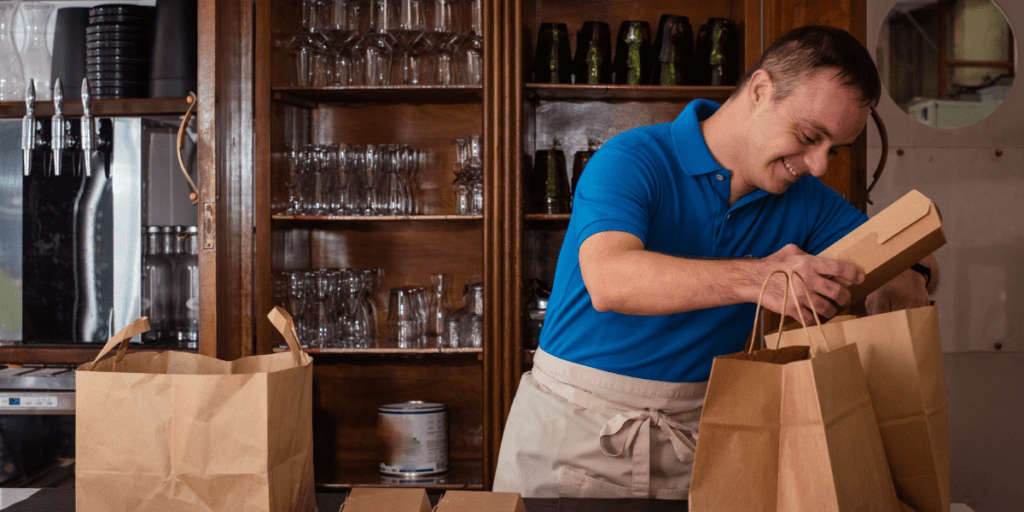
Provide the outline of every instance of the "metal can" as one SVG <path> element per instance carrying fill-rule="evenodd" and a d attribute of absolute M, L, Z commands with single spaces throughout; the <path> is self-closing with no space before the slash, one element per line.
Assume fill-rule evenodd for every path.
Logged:
<path fill-rule="evenodd" d="M 382 405 L 378 409 L 378 427 L 383 447 L 382 461 L 378 469 L 382 474 L 406 477 L 417 477 L 445 472 L 449 469 L 447 408 L 446 404 L 415 401 Z"/>

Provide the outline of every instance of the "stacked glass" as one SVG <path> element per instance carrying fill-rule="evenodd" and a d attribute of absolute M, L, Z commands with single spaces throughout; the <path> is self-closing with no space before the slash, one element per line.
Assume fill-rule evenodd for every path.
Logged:
<path fill-rule="evenodd" d="M 426 157 L 425 153 L 403 144 L 389 144 L 360 146 L 341 144 L 308 144 L 289 148 L 284 171 L 284 180 L 288 193 L 288 199 L 279 213 L 283 215 L 332 215 L 381 216 L 412 215 L 420 213 L 417 194 L 420 184 L 420 171 Z"/>
<path fill-rule="evenodd" d="M 274 303 L 287 309 L 295 320 L 296 331 L 303 346 L 309 348 L 375 348 L 379 345 L 377 321 L 376 289 L 383 276 L 383 269 L 343 268 L 284 271 L 275 277 L 274 290 Z"/>
<path fill-rule="evenodd" d="M 457 161 L 454 168 L 456 178 L 452 184 L 452 191 L 455 197 L 456 213 L 460 215 L 479 215 L 483 213 L 483 158 L 482 137 L 478 135 L 474 135 L 454 141 L 457 148 Z"/>

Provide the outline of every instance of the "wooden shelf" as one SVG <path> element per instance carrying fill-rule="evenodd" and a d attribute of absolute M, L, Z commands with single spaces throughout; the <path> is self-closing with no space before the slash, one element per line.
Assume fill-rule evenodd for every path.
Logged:
<path fill-rule="evenodd" d="M 539 84 L 531 83 L 525 85 L 526 96 L 533 101 L 591 101 L 614 102 L 641 102 L 686 101 L 701 98 L 723 103 L 736 88 L 732 86 L 662 86 L 640 85 L 585 85 L 563 84 Z"/>
<path fill-rule="evenodd" d="M 569 221 L 571 217 L 571 214 L 525 214 L 524 216 L 527 221 L 558 221 L 560 222 Z"/>
<path fill-rule="evenodd" d="M 482 354 L 483 348 L 429 348 L 411 349 L 389 348 L 304 348 L 303 351 L 311 355 L 322 354 L 376 355 L 421 355 L 444 354 Z M 274 352 L 283 352 L 288 349 L 283 346 L 278 346 L 273 349 Z"/>
<path fill-rule="evenodd" d="M 42 364 L 65 365 L 79 365 L 94 360 L 103 345 L 98 344 L 72 344 L 6 345 L 0 346 L 0 364 Z M 144 347 L 136 345 L 129 346 L 128 353 L 144 351 L 154 351 L 161 352 L 170 350 L 197 353 L 194 349 L 184 349 L 167 346 L 156 346 Z"/>
<path fill-rule="evenodd" d="M 475 221 L 482 220 L 483 215 L 408 215 L 386 216 L 355 216 L 333 215 L 273 215 L 272 220 L 289 221 L 339 222 L 386 222 L 409 221 Z"/>
<path fill-rule="evenodd" d="M 483 490 L 482 478 L 483 470 L 482 460 L 477 459 L 451 459 L 450 470 L 444 474 L 405 479 L 399 477 L 381 474 L 378 470 L 378 460 L 339 460 L 334 468 L 338 483 L 316 483 L 317 491 L 338 491 L 347 490 L 353 487 L 413 487 L 437 490 Z"/>
<path fill-rule="evenodd" d="M 161 115 L 183 115 L 188 110 L 189 104 L 185 98 L 141 98 L 133 99 L 93 100 L 91 114 L 95 117 L 123 117 Z M 0 118 L 21 118 L 26 114 L 25 102 L 5 102 L 0 104 Z M 67 117 L 80 117 L 83 113 L 83 108 L 80 100 L 66 100 L 63 105 L 62 114 Z M 34 116 L 38 118 L 54 116 L 54 106 L 52 101 L 37 101 L 34 106 Z"/>
<path fill-rule="evenodd" d="M 340 86 L 318 87 L 272 87 L 273 99 L 306 108 L 315 108 L 320 103 L 326 103 L 343 105 L 348 104 L 377 103 L 440 104 L 478 103 L 482 101 L 482 86 L 453 85 L 449 86 Z"/>

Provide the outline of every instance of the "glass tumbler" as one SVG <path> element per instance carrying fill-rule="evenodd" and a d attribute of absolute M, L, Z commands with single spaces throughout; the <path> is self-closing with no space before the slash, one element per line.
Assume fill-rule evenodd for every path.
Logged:
<path fill-rule="evenodd" d="M 25 83 L 22 64 L 15 45 L 15 38 L 13 28 L 15 15 L 20 2 L 8 0 L 0 1 L 0 102 L 24 101 Z"/>
<path fill-rule="evenodd" d="M 37 101 L 49 101 L 52 96 L 53 85 L 51 79 L 51 51 L 47 41 L 48 21 L 55 8 L 52 4 L 44 2 L 22 2 L 20 9 L 22 13 L 25 25 L 23 46 L 19 52 L 25 81 L 34 80 Z"/>
<path fill-rule="evenodd" d="M 400 348 L 404 349 L 419 348 L 420 330 L 419 306 L 416 296 L 416 289 L 411 287 L 390 289 L 388 315 L 386 321 L 387 341 L 387 348 Z"/>

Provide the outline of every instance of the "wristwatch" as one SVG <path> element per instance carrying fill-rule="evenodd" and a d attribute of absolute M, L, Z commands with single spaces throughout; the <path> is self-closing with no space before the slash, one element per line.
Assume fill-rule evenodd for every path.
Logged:
<path fill-rule="evenodd" d="M 931 270 L 928 266 L 921 263 L 916 263 L 910 267 L 910 268 L 924 276 L 926 279 L 926 290 L 930 283 L 932 276 Z"/>

